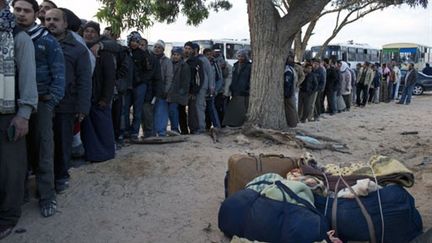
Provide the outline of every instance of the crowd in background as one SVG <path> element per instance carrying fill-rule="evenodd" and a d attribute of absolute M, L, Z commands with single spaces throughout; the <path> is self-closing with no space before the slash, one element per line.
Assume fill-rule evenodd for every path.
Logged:
<path fill-rule="evenodd" d="M 350 110 L 353 104 L 358 107 L 365 107 L 369 104 L 377 104 L 381 102 L 386 102 L 397 101 L 397 104 L 410 104 L 413 91 L 417 78 L 417 72 L 414 68 L 414 64 L 410 63 L 406 74 L 403 78 L 398 62 L 384 63 L 384 64 L 364 62 L 363 64 L 358 63 L 355 68 L 351 68 L 349 63 L 339 60 L 333 60 L 326 58 L 321 61 L 318 59 L 314 59 L 307 61 L 303 64 L 295 63 L 293 54 L 291 53 L 287 60 L 284 88 L 286 117 L 289 127 L 295 127 L 299 122 L 304 123 L 308 121 L 319 121 L 320 116 L 325 113 L 332 115 Z M 427 71 L 427 66 L 423 72 Z M 401 92 L 398 91 L 403 87 Z"/>
<path fill-rule="evenodd" d="M 159 39 L 150 49 L 147 41 L 136 30 L 127 36 L 127 45 L 123 46 L 108 26 L 102 33 L 98 23 L 81 19 L 68 9 L 58 8 L 54 2 L 45 0 L 39 5 L 35 0 L 14 0 L 10 11 L 9 1 L 0 0 L 0 27 L 2 51 L 0 55 L 0 229 L 0 239 L 6 237 L 17 223 L 21 213 L 21 203 L 28 202 L 31 194 L 28 187 L 32 173 L 36 179 L 36 192 L 41 213 L 45 217 L 55 215 L 57 206 L 56 194 L 65 192 L 69 186 L 72 148 L 80 148 L 85 161 L 101 162 L 113 159 L 126 140 L 137 141 L 150 137 L 177 136 L 183 134 L 201 134 L 212 128 L 243 126 L 248 109 L 252 63 L 246 50 L 240 50 L 237 54 L 237 62 L 232 66 L 225 59 L 221 51 L 217 49 L 201 49 L 197 43 L 186 42 L 183 47 L 173 47 L 169 57 L 165 55 L 165 42 Z M 399 85 L 404 84 L 404 90 L 398 104 L 409 104 L 416 74 L 412 65 L 403 81 L 397 63 L 384 65 L 365 63 L 352 69 L 346 62 L 326 59 L 322 61 L 315 59 L 302 64 L 294 63 L 294 56 L 290 54 L 280 81 L 284 83 L 284 99 L 286 119 L 289 127 L 296 127 L 298 122 L 317 121 L 323 113 L 335 114 L 339 112 L 350 111 L 352 103 L 362 108 L 371 103 L 388 102 L 399 98 Z"/>

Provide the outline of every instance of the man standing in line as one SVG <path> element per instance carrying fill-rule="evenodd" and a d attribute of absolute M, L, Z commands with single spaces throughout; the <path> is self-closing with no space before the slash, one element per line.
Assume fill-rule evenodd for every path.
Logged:
<path fill-rule="evenodd" d="M 309 117 L 309 120 L 311 120 L 313 114 L 314 121 L 319 121 L 319 118 L 323 112 L 324 111 L 320 109 L 324 107 L 324 93 L 326 85 L 326 70 L 321 64 L 319 59 L 314 59 L 312 64 L 313 66 L 313 72 L 316 76 L 318 80 L 318 85 L 317 90 L 313 95 L 312 99 L 313 103 L 313 109 L 312 107 L 311 117 Z"/>
<path fill-rule="evenodd" d="M 199 120 L 197 108 L 197 98 L 198 94 L 202 87 L 205 78 L 204 76 L 203 65 L 202 63 L 195 54 L 194 49 L 194 43 L 189 41 L 184 44 L 184 61 L 188 64 L 191 69 L 191 77 L 189 95 L 188 109 L 188 113 L 186 113 L 185 106 L 179 106 L 179 117 L 181 132 L 183 134 L 187 134 L 190 132 L 191 134 L 198 133 L 200 128 L 199 125 Z M 187 128 L 189 128 L 189 132 Z"/>
<path fill-rule="evenodd" d="M 408 67 L 409 68 L 404 80 L 404 88 L 402 92 L 402 95 L 400 101 L 396 104 L 404 104 L 409 105 L 411 101 L 412 94 L 415 84 L 417 80 L 417 72 L 414 68 L 414 64 L 412 63 L 410 63 Z"/>
<path fill-rule="evenodd" d="M 2 49 L 0 53 L 0 88 L 5 91 L 0 94 L 0 129 L 3 135 L 0 138 L 0 240 L 6 237 L 10 234 L 17 223 L 21 215 L 21 206 L 24 195 L 24 183 L 27 165 L 26 154 L 26 145 L 25 136 L 28 132 L 28 121 L 32 111 L 36 109 L 38 100 L 38 95 L 36 83 L 36 68 L 34 56 L 34 46 L 29 36 L 24 32 L 15 27 L 15 20 L 14 15 L 10 12 L 8 4 L 5 0 L 0 0 L 0 42 Z"/>
<path fill-rule="evenodd" d="M 38 18 L 43 26 L 45 25 L 45 15 L 47 11 L 54 8 L 58 8 L 56 4 L 53 2 L 49 0 L 43 0 L 39 7 L 39 11 L 37 15 Z"/>
<path fill-rule="evenodd" d="M 173 63 L 169 58 L 165 56 L 164 52 L 165 48 L 165 42 L 159 39 L 154 45 L 153 52 L 157 60 L 160 64 L 161 78 L 158 85 L 160 89 L 156 98 L 156 102 L 154 106 L 154 133 L 158 136 L 163 137 L 167 135 L 167 128 L 169 116 L 169 106 L 167 100 L 167 96 L 172 84 L 173 80 Z"/>
<path fill-rule="evenodd" d="M 89 55 L 85 46 L 78 42 L 67 28 L 67 19 L 65 13 L 59 9 L 50 9 L 45 16 L 45 23 L 47 28 L 60 44 L 64 54 L 66 75 L 65 84 L 65 93 L 63 98 L 55 110 L 55 116 L 53 124 L 54 130 L 54 161 L 55 183 L 55 188 L 58 194 L 64 191 L 69 187 L 69 180 L 70 176 L 68 170 L 70 165 L 74 122 L 76 121 L 81 122 L 89 112 L 92 87 L 92 72 Z"/>
<path fill-rule="evenodd" d="M 371 84 L 373 80 L 373 72 L 371 68 L 370 69 L 370 64 L 369 62 L 365 62 L 363 66 L 360 70 L 357 77 L 357 101 L 356 99 L 357 106 L 362 107 L 366 106 L 368 99 L 369 87 Z"/>
<path fill-rule="evenodd" d="M 290 51 L 287 58 L 286 63 L 284 75 L 284 102 L 286 122 L 289 127 L 296 127 L 299 121 L 296 103 L 295 91 L 298 78 L 298 76 L 294 67 L 295 63 L 294 62 L 294 52 Z"/>
<path fill-rule="evenodd" d="M 206 56 L 210 63 L 211 67 L 212 76 L 215 80 L 209 82 L 216 84 L 215 85 L 215 89 L 218 93 L 223 90 L 224 82 L 223 78 L 222 71 L 219 65 L 215 60 L 212 49 L 206 48 L 203 52 L 204 56 Z M 215 95 L 209 93 L 206 97 L 206 129 L 210 129 L 212 124 L 214 128 L 221 128 L 220 118 L 215 105 Z"/>
<path fill-rule="evenodd" d="M 394 61 L 392 61 L 393 69 L 395 76 L 395 87 L 393 93 L 393 99 L 396 100 L 399 96 L 399 91 L 401 79 L 401 72 L 398 66 L 398 65 L 399 64 Z"/>
<path fill-rule="evenodd" d="M 65 72 L 64 59 L 62 49 L 55 38 L 51 35 L 47 29 L 35 23 L 36 18 L 38 11 L 38 3 L 34 0 L 14 0 L 12 4 L 14 8 L 14 13 L 16 17 L 18 26 L 28 33 L 34 43 L 36 64 L 36 77 L 39 100 L 37 112 L 31 116 L 29 134 L 27 138 L 28 157 L 28 161 L 36 176 L 36 183 L 39 196 L 39 203 L 41 214 L 45 217 L 53 216 L 56 212 L 56 194 L 54 186 L 53 127 L 52 121 L 55 107 L 63 97 L 64 93 L 65 77 Z"/>

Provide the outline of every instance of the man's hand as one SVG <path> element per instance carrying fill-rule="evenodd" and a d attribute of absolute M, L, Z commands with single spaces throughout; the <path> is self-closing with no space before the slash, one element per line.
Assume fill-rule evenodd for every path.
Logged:
<path fill-rule="evenodd" d="M 15 131 L 14 142 L 23 137 L 26 135 L 27 135 L 29 128 L 28 120 L 19 116 L 15 116 L 12 120 L 10 126 L 14 126 L 15 127 Z"/>
<path fill-rule="evenodd" d="M 98 103 L 98 105 L 100 108 L 104 108 L 108 105 L 107 104 L 104 100 L 100 100 Z"/>
<path fill-rule="evenodd" d="M 99 43 L 97 43 L 93 45 L 90 49 L 91 50 L 95 57 L 99 57 L 99 53 L 98 55 L 99 51 L 103 48 L 101 48 L 101 44 Z"/>
<path fill-rule="evenodd" d="M 79 123 L 80 122 L 81 123 L 85 117 L 85 114 L 83 113 L 78 113 L 77 112 L 76 117 Z"/>

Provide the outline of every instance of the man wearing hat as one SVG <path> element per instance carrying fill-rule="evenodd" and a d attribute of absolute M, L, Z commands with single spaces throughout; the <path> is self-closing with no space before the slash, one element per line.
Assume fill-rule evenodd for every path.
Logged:
<path fill-rule="evenodd" d="M 90 111 L 88 116 L 81 122 L 81 136 L 85 151 L 85 160 L 93 162 L 100 162 L 115 158 L 115 141 L 112 121 L 111 106 L 114 89 L 116 75 L 115 58 L 112 54 L 106 51 L 100 51 L 98 54 L 95 68 L 92 79 L 92 94 Z M 100 41 L 100 24 L 89 20 L 83 28 L 83 37 L 89 48 Z"/>
<path fill-rule="evenodd" d="M 167 99 L 167 94 L 171 87 L 173 78 L 173 65 L 170 59 L 165 56 L 164 52 L 165 48 L 165 44 L 163 40 L 158 40 L 153 47 L 153 51 L 160 64 L 161 76 L 160 84 L 157 86 L 161 89 L 158 93 L 154 109 L 154 131 L 157 136 L 166 136 L 166 129 L 168 124 L 169 110 Z"/>
<path fill-rule="evenodd" d="M 169 116 L 171 131 L 178 133 L 180 133 L 179 126 L 179 105 L 184 107 L 188 104 L 189 98 L 189 92 L 191 76 L 191 69 L 189 65 L 182 59 L 183 53 L 183 49 L 180 47 L 174 47 L 171 52 L 172 54 L 171 58 L 173 65 L 173 81 L 170 88 L 168 92 L 167 99 L 169 106 Z"/>
<path fill-rule="evenodd" d="M 142 50 L 139 43 L 143 39 L 139 33 L 133 30 L 128 36 L 128 45 L 131 51 L 135 71 L 134 72 L 132 87 L 133 87 L 132 95 L 133 103 L 133 120 L 130 129 L 130 137 L 137 140 L 143 115 L 143 108 L 146 98 L 158 96 L 160 91 L 157 84 L 160 84 L 161 74 L 160 65 L 153 55 L 146 50 Z M 153 134 L 144 134 L 144 136 L 149 135 Z"/>
<path fill-rule="evenodd" d="M 197 97 L 202 89 L 205 81 L 205 77 L 203 65 L 202 61 L 198 59 L 195 53 L 194 47 L 197 45 L 189 41 L 184 44 L 184 53 L 185 61 L 191 69 L 191 80 L 190 87 L 189 91 L 190 97 L 188 104 L 188 114 L 186 114 L 184 107 L 180 106 L 179 111 L 181 133 L 184 134 L 189 134 L 187 133 L 195 134 L 200 132 L 200 127 L 198 111 L 198 101 Z M 205 111 L 205 98 L 202 102 L 204 103 L 204 113 Z M 202 115 L 205 116 L 205 113 Z M 187 128 L 189 128 L 189 132 Z"/>

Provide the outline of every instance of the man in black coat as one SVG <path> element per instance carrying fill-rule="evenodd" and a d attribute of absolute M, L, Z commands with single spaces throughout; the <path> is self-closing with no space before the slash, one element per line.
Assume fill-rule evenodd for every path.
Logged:
<path fill-rule="evenodd" d="M 73 36 L 71 32 L 67 30 L 67 22 L 65 13 L 59 9 L 50 9 L 45 16 L 45 25 L 59 42 L 63 50 L 65 61 L 66 78 L 65 87 L 65 95 L 55 110 L 55 116 L 53 124 L 54 128 L 54 145 L 55 143 L 54 156 L 55 186 L 57 192 L 60 193 L 67 189 L 70 176 L 68 172 L 71 156 L 73 129 L 75 120 L 82 121 L 89 112 L 92 87 L 92 73 L 89 56 L 86 47 L 77 41 Z"/>

